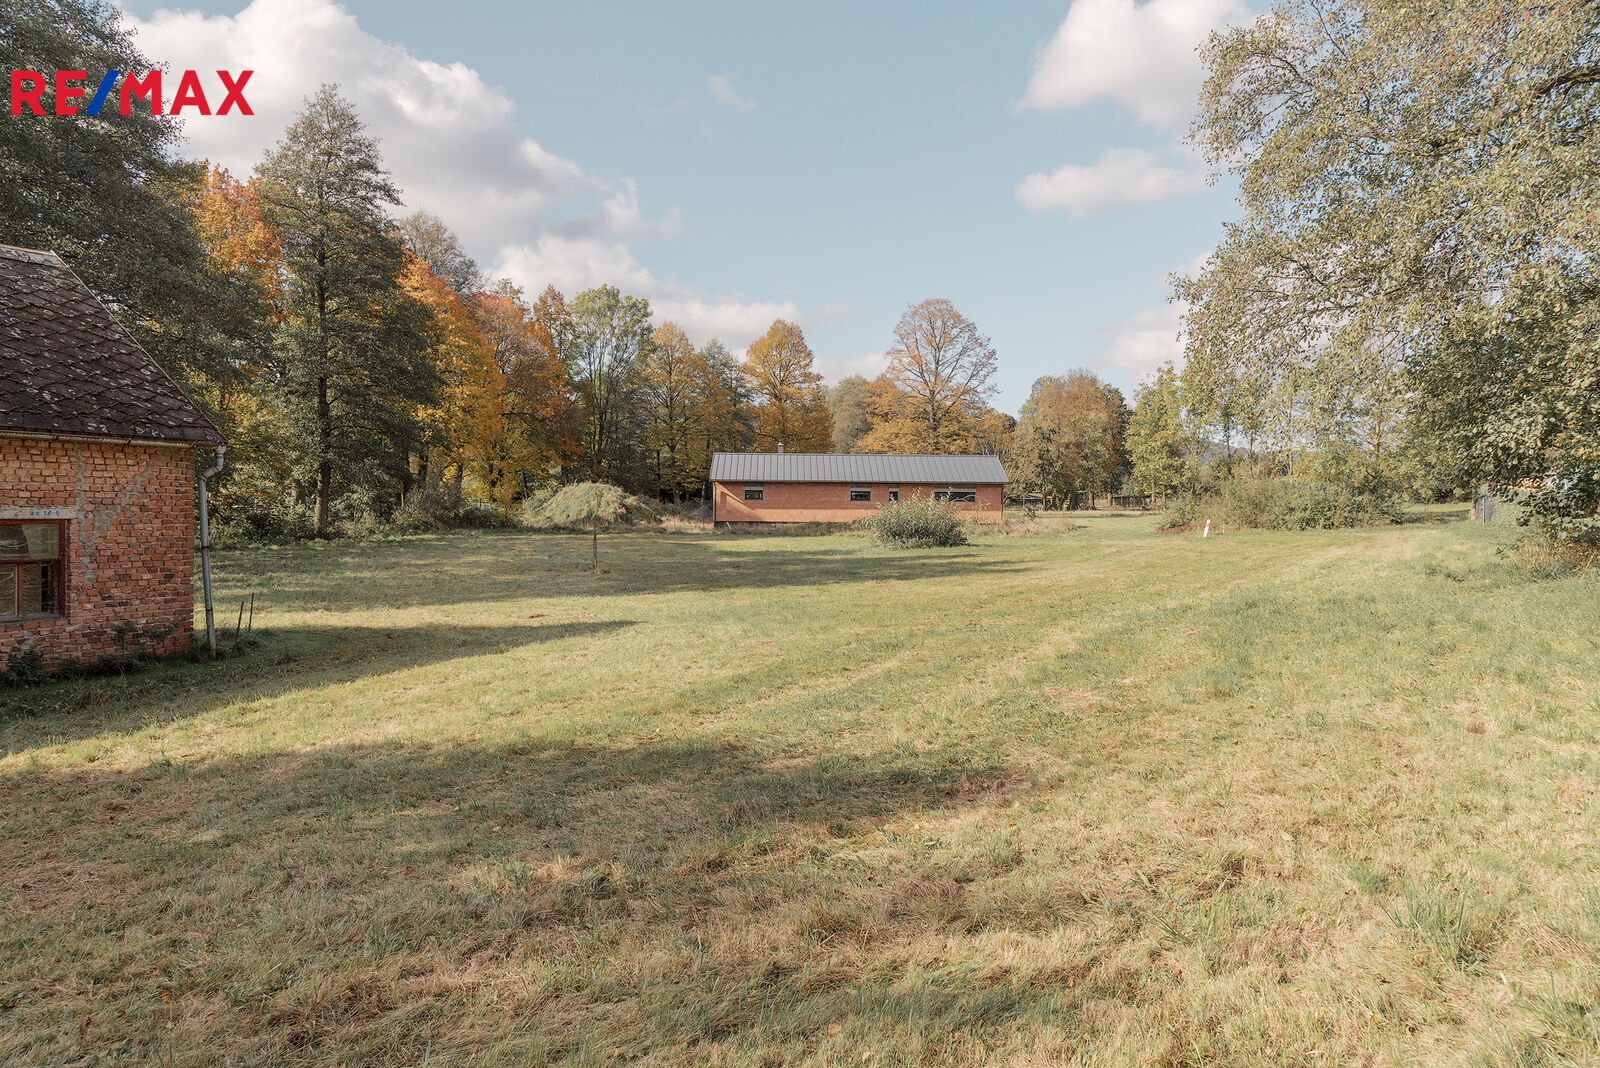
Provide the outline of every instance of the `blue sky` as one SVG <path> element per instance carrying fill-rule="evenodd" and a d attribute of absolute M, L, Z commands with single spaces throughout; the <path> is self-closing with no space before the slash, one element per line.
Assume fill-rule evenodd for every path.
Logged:
<path fill-rule="evenodd" d="M 778 315 L 800 321 L 826 375 L 876 371 L 904 306 L 930 296 L 948 297 L 993 338 L 1001 366 L 996 404 L 1015 413 L 1035 377 L 1087 366 L 1130 390 L 1142 373 L 1176 352 L 1177 309 L 1164 303 L 1166 273 L 1187 267 L 1212 246 L 1233 206 L 1230 183 L 1205 188 L 1198 162 L 1179 145 L 1199 75 L 1192 51 L 1209 29 L 1248 15 L 1240 0 L 1076 0 L 1073 4 L 639 4 L 383 3 L 292 0 L 166 5 L 124 0 L 123 6 L 150 58 L 177 68 L 254 67 L 248 95 L 258 116 L 190 119 L 191 150 L 247 172 L 318 81 L 337 80 L 378 134 L 408 203 L 442 215 L 485 266 L 536 291 L 549 281 L 568 291 L 606 279 L 644 296 L 701 342 L 714 333 L 739 350 Z"/>

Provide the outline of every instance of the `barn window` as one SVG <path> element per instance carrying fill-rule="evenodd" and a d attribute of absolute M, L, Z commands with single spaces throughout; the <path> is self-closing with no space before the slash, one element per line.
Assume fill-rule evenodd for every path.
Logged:
<path fill-rule="evenodd" d="M 64 601 L 63 523 L 59 521 L 32 522 L 0 521 L 0 621 L 10 621 L 33 617 L 62 615 Z"/>
<path fill-rule="evenodd" d="M 900 498 L 900 490 L 898 484 L 890 484 L 887 489 L 887 499 L 892 502 L 897 502 Z"/>
<path fill-rule="evenodd" d="M 849 499 L 853 502 L 871 501 L 872 497 L 872 489 L 870 484 L 864 485 L 857 484 L 851 486 Z"/>
<path fill-rule="evenodd" d="M 963 503 L 976 503 L 976 485 L 945 485 L 936 487 L 933 495 L 935 500 Z"/>
<path fill-rule="evenodd" d="M 743 499 L 748 501 L 751 500 L 759 501 L 764 499 L 764 483 L 750 483 L 746 482 L 744 486 Z"/>

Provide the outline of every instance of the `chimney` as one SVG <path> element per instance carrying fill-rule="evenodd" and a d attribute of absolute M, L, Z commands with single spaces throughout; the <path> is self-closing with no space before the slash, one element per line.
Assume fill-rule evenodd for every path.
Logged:
<path fill-rule="evenodd" d="M 778 454 L 784 454 L 784 444 L 781 439 L 777 444 L 777 450 Z"/>

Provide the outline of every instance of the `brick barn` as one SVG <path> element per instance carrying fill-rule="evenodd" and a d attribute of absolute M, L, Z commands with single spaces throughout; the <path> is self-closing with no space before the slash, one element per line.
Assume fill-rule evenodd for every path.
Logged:
<path fill-rule="evenodd" d="M 881 503 L 920 496 L 953 501 L 982 518 L 999 518 L 1003 511 L 1003 489 L 1009 480 L 998 456 L 978 455 L 803 454 L 779 452 L 773 453 L 714 453 L 711 464 L 712 518 L 715 524 L 758 523 L 849 522 L 871 515 Z"/>
<path fill-rule="evenodd" d="M 222 436 L 56 255 L 0 245 L 0 671 L 19 654 L 37 653 L 46 671 L 137 651 L 155 656 L 188 650 L 192 631 L 196 448 L 220 445 Z"/>

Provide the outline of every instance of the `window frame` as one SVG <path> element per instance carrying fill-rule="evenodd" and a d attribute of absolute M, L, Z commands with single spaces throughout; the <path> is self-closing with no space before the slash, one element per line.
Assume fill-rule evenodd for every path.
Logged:
<path fill-rule="evenodd" d="M 68 610 L 67 562 L 69 553 L 69 534 L 68 521 L 61 519 L 20 519 L 0 519 L 0 526 L 53 526 L 57 529 L 56 554 L 52 557 L 0 554 L 0 584 L 8 580 L 13 584 L 13 594 L 18 611 L 10 615 L 0 615 L 0 625 L 6 625 L 67 618 Z M 50 567 L 47 590 L 54 605 L 53 610 L 40 612 L 24 612 L 20 610 L 22 604 L 20 571 L 22 567 L 31 564 L 42 564 Z"/>
<path fill-rule="evenodd" d="M 936 486 L 933 493 L 933 500 L 947 502 L 977 504 L 977 484 L 945 484 Z"/>
<path fill-rule="evenodd" d="M 849 484 L 849 503 L 870 503 L 873 499 L 873 484 Z"/>
<path fill-rule="evenodd" d="M 888 502 L 898 502 L 900 499 L 900 489 L 899 484 L 888 484 L 886 491 L 886 497 Z"/>
<path fill-rule="evenodd" d="M 764 482 L 745 482 L 743 485 L 743 500 L 748 501 L 760 501 L 764 500 Z"/>

